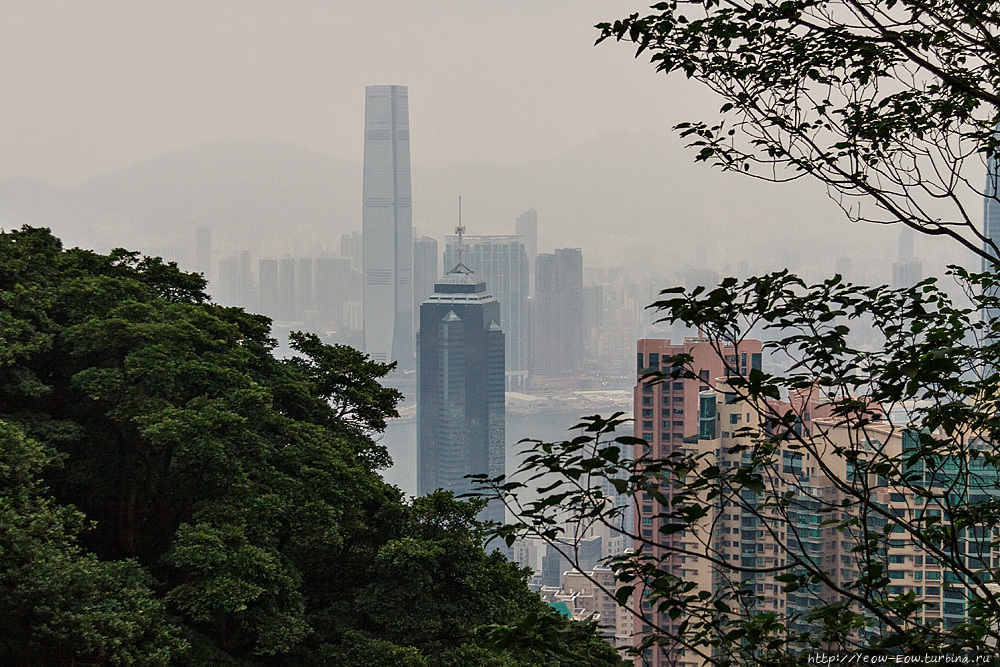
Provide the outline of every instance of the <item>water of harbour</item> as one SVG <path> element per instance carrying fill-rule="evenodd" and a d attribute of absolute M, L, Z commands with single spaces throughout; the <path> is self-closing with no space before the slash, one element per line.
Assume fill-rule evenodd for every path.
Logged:
<path fill-rule="evenodd" d="M 517 464 L 517 452 L 525 447 L 516 443 L 526 438 L 548 441 L 568 440 L 580 433 L 568 430 L 574 425 L 580 423 L 582 415 L 593 414 L 593 410 L 582 409 L 578 411 L 556 411 L 527 414 L 508 414 L 506 418 L 507 472 L 511 475 Z M 382 473 L 386 481 L 399 487 L 409 496 L 416 494 L 416 420 L 394 420 L 389 423 L 381 441 L 387 448 L 393 460 L 393 466 Z"/>

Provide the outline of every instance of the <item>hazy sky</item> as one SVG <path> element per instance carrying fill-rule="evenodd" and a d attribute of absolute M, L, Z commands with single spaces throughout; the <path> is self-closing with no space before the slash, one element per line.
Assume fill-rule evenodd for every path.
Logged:
<path fill-rule="evenodd" d="M 280 0 L 0 0 L 0 178 L 27 177 L 65 188 L 159 155 L 222 139 L 267 139 L 287 142 L 360 165 L 363 158 L 364 86 L 374 84 L 400 84 L 409 86 L 411 153 L 415 171 L 415 224 L 435 234 L 450 226 L 455 193 L 417 193 L 417 177 L 431 169 L 470 163 L 507 166 L 555 160 L 591 143 L 602 146 L 601 159 L 613 166 L 596 187 L 581 184 L 567 199 L 538 182 L 533 200 L 505 201 L 501 192 L 477 195 L 484 212 L 508 225 L 517 212 L 535 204 L 544 209 L 542 239 L 553 246 L 581 245 L 593 260 L 612 248 L 629 257 L 635 252 L 606 238 L 627 228 L 644 245 L 694 230 L 702 244 L 743 248 L 745 239 L 842 237 L 869 247 L 894 244 L 894 231 L 852 229 L 815 183 L 767 189 L 694 163 L 670 129 L 675 123 L 714 114 L 721 102 L 682 77 L 657 74 L 644 55 L 636 61 L 631 44 L 595 44 L 595 23 L 646 10 L 643 0 L 501 0 L 433 0 L 384 2 Z M 638 174 L 630 173 L 637 135 L 659 156 Z M 631 148 L 608 154 L 609 136 L 629 133 Z M 673 258 L 693 250 L 668 245 L 658 249 Z M 572 157 L 561 161 L 568 175 L 576 168 Z M 918 252 L 931 241 L 918 238 Z M 673 186 L 677 192 L 652 198 Z"/>
<path fill-rule="evenodd" d="M 697 99 L 681 81 L 656 74 L 644 60 L 636 63 L 630 46 L 609 43 L 595 47 L 595 23 L 642 10 L 643 2 L 506 0 L 502 2 L 424 0 L 417 2 L 172 0 L 164 3 L 129 0 L 3 1 L 0 16 L 0 177 L 26 176 L 64 187 L 155 155 L 224 137 L 261 137 L 291 142 L 347 160 L 361 160 L 365 84 L 409 85 L 413 160 L 424 167 L 467 162 L 509 164 L 553 157 L 591 138 L 622 131 L 666 132 Z"/>

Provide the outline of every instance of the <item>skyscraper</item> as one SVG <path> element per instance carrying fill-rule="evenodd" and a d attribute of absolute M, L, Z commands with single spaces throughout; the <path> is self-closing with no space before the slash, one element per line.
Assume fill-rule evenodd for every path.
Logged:
<path fill-rule="evenodd" d="M 420 306 L 420 324 L 417 340 L 418 367 L 417 374 L 417 484 L 418 494 L 425 495 L 440 488 L 460 494 L 472 490 L 469 474 L 501 475 L 505 468 L 504 335 L 499 325 L 500 305 L 487 291 L 485 283 L 460 264 L 435 284 L 435 292 Z M 503 507 L 492 503 L 483 513 L 483 519 L 503 521 Z"/>
<path fill-rule="evenodd" d="M 529 273 L 525 239 L 519 236 L 496 235 L 492 236 L 463 236 L 463 262 L 478 277 L 485 281 L 487 290 L 500 304 L 500 325 L 505 335 L 506 346 L 505 357 L 506 382 L 508 390 L 524 390 L 531 362 L 530 347 L 531 335 L 528 296 Z M 457 236 L 447 237 L 444 258 L 445 266 L 454 266 L 458 261 Z"/>
<path fill-rule="evenodd" d="M 363 198 L 364 334 L 366 352 L 377 362 L 397 361 L 401 370 L 411 370 L 414 364 L 411 195 L 407 88 L 403 86 L 366 86 Z"/>
<path fill-rule="evenodd" d="M 535 273 L 535 264 L 537 253 L 537 213 L 536 209 L 532 208 L 519 215 L 515 222 L 515 234 L 519 236 L 523 237 L 529 266 L 529 294 L 534 295 Z"/>
<path fill-rule="evenodd" d="M 897 260 L 892 266 L 892 288 L 903 288 L 910 287 L 918 282 L 923 278 L 922 269 L 922 262 L 913 255 L 914 231 L 909 227 L 904 226 L 900 231 L 898 239 L 898 255 Z"/>
<path fill-rule="evenodd" d="M 413 241 L 413 274 L 414 314 L 419 313 L 419 307 L 434 291 L 435 284 L 440 275 L 438 248 L 437 240 L 431 237 L 421 236 Z"/>
<path fill-rule="evenodd" d="M 984 219 L 983 232 L 984 236 L 997 246 L 1000 246 L 1000 161 L 996 155 L 990 155 L 987 164 L 987 175 L 984 200 Z M 993 321 L 1000 317 L 1000 310 L 994 309 L 982 309 L 981 316 L 984 321 Z M 995 268 L 983 257 L 982 262 L 982 271 L 985 272 Z M 992 254 L 997 252 L 984 241 L 984 250 Z"/>
<path fill-rule="evenodd" d="M 533 318 L 535 326 L 534 334 L 532 371 L 541 375 L 558 376 L 572 375 L 582 370 L 586 338 L 586 308 L 583 292 L 583 258 L 579 248 L 562 248 L 551 254 L 538 254 L 536 261 L 536 287 Z"/>
<path fill-rule="evenodd" d="M 727 367 L 745 376 L 752 370 L 762 369 L 762 342 L 744 338 L 738 347 L 726 344 L 719 355 L 708 338 L 688 338 L 676 345 L 665 339 L 641 339 L 637 341 L 636 383 L 633 396 L 634 436 L 646 442 L 635 447 L 635 458 L 646 455 L 664 459 L 674 455 L 698 455 L 700 440 L 714 440 L 724 427 L 727 440 L 736 427 L 715 418 L 715 395 L 711 399 L 712 413 L 702 422 L 700 408 L 704 395 L 715 387 L 716 379 L 728 377 Z M 712 590 L 712 569 L 693 565 L 700 559 L 681 556 L 682 542 L 693 539 L 686 533 L 661 533 L 662 513 L 670 510 L 675 487 L 667 481 L 661 490 L 667 502 L 661 505 L 654 500 L 647 500 L 637 505 L 634 517 L 635 548 L 647 549 L 662 568 L 697 583 L 703 590 Z M 660 382 L 642 379 L 651 370 L 670 372 L 670 357 L 683 354 L 690 355 L 689 367 L 697 376 Z M 647 650 L 642 664 L 657 667 L 684 664 L 688 661 L 680 659 L 683 647 L 653 647 Z M 650 616 L 649 603 L 639 592 L 631 601 L 637 611 Z M 684 619 L 672 619 L 663 614 L 658 620 L 662 626 L 675 632 Z M 746 404 L 733 404 L 738 409 L 746 410 Z M 636 627 L 648 630 L 647 621 Z M 642 541 L 656 543 L 652 547 Z"/>

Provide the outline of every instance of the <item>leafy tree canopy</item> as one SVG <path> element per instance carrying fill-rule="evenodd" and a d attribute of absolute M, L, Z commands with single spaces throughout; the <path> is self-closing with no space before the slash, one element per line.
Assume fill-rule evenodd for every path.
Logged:
<path fill-rule="evenodd" d="M 487 555 L 474 505 L 440 494 L 408 503 L 376 473 L 390 463 L 386 451 L 371 438 L 394 415 L 399 393 L 378 383 L 391 369 L 347 347 L 323 345 L 314 334 L 293 334 L 293 358 L 276 360 L 267 318 L 209 303 L 203 279 L 156 259 L 118 249 L 107 255 L 65 248 L 47 230 L 27 228 L 0 234 L 0 652 L 14 664 L 447 665 L 471 664 L 517 666 L 533 664 L 538 648 L 527 641 L 502 643 L 492 634 L 533 614 L 554 622 L 566 638 L 549 649 L 554 656 L 590 650 L 596 664 L 617 664 L 617 655 L 591 631 L 553 617 L 525 584 L 526 574 L 497 554 Z"/>

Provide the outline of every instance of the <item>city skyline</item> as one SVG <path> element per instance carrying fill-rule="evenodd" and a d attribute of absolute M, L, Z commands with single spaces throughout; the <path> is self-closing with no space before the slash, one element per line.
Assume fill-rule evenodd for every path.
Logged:
<path fill-rule="evenodd" d="M 499 323 L 505 334 L 505 368 L 507 376 L 506 387 L 511 391 L 526 390 L 531 367 L 531 319 L 529 309 L 529 259 L 525 237 L 513 235 L 464 235 L 462 261 L 475 275 L 486 283 L 488 289 L 500 305 L 500 318 Z M 445 238 L 444 267 L 453 267 L 458 264 L 458 236 L 450 236 Z"/>

